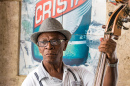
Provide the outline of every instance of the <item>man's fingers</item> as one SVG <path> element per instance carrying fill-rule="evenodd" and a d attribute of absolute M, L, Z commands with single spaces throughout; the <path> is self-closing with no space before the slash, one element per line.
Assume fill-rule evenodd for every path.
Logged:
<path fill-rule="evenodd" d="M 116 43 L 112 42 L 114 43 L 110 42 L 111 43 L 106 42 L 103 42 L 99 45 L 102 46 L 107 46 L 105 47 L 112 46 L 116 46 Z"/>
<path fill-rule="evenodd" d="M 100 44 L 108 44 L 115 43 L 116 45 L 116 42 L 111 39 L 102 40 L 101 38 L 102 41 L 101 42 Z"/>
<path fill-rule="evenodd" d="M 107 58 L 112 59 L 114 51 L 115 51 L 116 47 L 116 42 L 114 40 L 110 39 L 105 39 L 105 41 L 102 37 L 100 40 L 101 42 L 99 47 L 98 47 L 100 52 L 103 52 L 107 54 Z"/>
<path fill-rule="evenodd" d="M 111 42 L 109 43 L 105 41 L 101 43 L 99 47 L 98 47 L 100 52 L 110 53 L 114 52 L 116 47 L 116 43 L 114 41 L 113 43 Z"/>
<path fill-rule="evenodd" d="M 101 43 L 104 39 L 105 38 L 100 38 Z"/>
<path fill-rule="evenodd" d="M 107 46 L 101 46 L 100 48 L 99 46 L 99 51 L 102 52 L 107 52 L 105 53 L 113 52 L 115 50 L 115 46 L 111 46 L 105 47 Z"/>

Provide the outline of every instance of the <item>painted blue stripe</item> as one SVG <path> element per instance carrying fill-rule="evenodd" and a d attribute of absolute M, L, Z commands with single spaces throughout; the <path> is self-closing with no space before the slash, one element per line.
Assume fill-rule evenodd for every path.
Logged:
<path fill-rule="evenodd" d="M 91 10 L 90 9 L 92 5 L 91 6 L 92 1 L 90 0 L 85 4 L 84 5 L 84 6 L 80 7 L 82 8 L 78 8 L 82 11 L 77 15 L 79 16 L 83 15 L 89 11 L 87 10 Z"/>

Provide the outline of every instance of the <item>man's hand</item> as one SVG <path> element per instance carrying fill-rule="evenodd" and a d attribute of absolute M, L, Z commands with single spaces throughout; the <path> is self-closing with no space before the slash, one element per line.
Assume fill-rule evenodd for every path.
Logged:
<path fill-rule="evenodd" d="M 105 40 L 102 38 L 100 38 L 101 43 L 100 43 L 99 47 L 98 47 L 100 52 L 103 52 L 107 54 L 107 56 L 109 63 L 116 63 L 117 61 L 116 55 L 115 54 L 116 42 L 111 39 L 107 39 Z"/>

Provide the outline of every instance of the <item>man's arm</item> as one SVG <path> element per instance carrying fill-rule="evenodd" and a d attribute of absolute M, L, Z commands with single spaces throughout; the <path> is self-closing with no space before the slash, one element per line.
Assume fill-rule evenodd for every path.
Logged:
<path fill-rule="evenodd" d="M 116 86 L 118 74 L 117 71 L 117 67 L 118 66 L 114 67 L 107 66 L 106 74 L 105 74 L 103 86 Z"/>
<path fill-rule="evenodd" d="M 118 76 L 118 72 L 117 67 L 118 60 L 116 56 L 115 50 L 116 46 L 116 42 L 111 39 L 103 40 L 103 38 L 100 39 L 101 43 L 99 47 L 99 51 L 101 52 L 105 52 L 107 55 L 107 60 L 109 65 L 106 67 L 106 70 L 104 79 L 103 86 L 116 86 Z"/>
<path fill-rule="evenodd" d="M 116 86 L 117 81 L 118 77 L 118 65 L 117 67 L 118 63 L 118 58 L 117 60 L 116 55 L 117 54 L 113 53 L 113 57 L 110 57 L 114 59 L 113 60 L 109 60 L 108 58 L 108 63 L 106 64 L 108 64 L 106 68 L 106 74 L 105 74 L 103 86 Z"/>

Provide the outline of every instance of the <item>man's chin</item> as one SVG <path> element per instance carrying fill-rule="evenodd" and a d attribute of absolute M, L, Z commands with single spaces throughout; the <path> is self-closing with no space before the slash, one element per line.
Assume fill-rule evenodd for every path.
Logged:
<path fill-rule="evenodd" d="M 43 58 L 45 62 L 53 64 L 56 64 L 60 62 L 60 61 L 57 60 L 57 56 L 47 56 Z"/>
<path fill-rule="evenodd" d="M 59 62 L 53 61 L 46 61 L 50 64 L 57 64 Z"/>
<path fill-rule="evenodd" d="M 57 63 L 57 61 L 52 59 L 50 61 L 49 59 L 45 61 L 48 63 L 53 63 L 51 64 Z"/>

